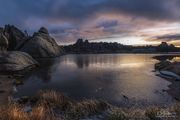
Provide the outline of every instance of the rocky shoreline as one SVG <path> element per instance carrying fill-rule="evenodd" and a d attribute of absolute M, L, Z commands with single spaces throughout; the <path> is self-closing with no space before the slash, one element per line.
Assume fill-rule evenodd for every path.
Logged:
<path fill-rule="evenodd" d="M 159 76 L 172 83 L 171 84 L 170 86 L 169 84 L 169 90 L 166 91 L 174 98 L 178 101 L 180 101 L 180 78 L 179 80 L 180 76 L 180 62 L 178 61 L 169 61 L 165 60 L 167 61 L 162 61 L 159 63 L 155 64 L 155 70 L 159 72 L 158 76 Z"/>

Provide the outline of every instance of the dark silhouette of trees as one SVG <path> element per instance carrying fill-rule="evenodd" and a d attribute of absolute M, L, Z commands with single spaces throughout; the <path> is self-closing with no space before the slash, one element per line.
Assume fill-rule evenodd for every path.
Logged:
<path fill-rule="evenodd" d="M 65 46 L 64 47 L 65 51 L 68 53 L 147 53 L 164 52 L 176 52 L 180 51 L 180 49 L 175 47 L 173 44 L 168 45 L 166 42 L 162 42 L 160 45 L 156 46 L 149 45 L 147 46 L 139 46 L 123 45 L 119 43 L 115 42 L 111 43 L 113 42 L 108 43 L 106 42 L 89 42 L 88 40 L 78 39 L 76 43 L 71 45 Z"/>
<path fill-rule="evenodd" d="M 177 48 L 172 44 L 168 45 L 166 42 L 162 42 L 158 47 L 157 45 L 157 51 L 162 52 L 175 52 Z"/>

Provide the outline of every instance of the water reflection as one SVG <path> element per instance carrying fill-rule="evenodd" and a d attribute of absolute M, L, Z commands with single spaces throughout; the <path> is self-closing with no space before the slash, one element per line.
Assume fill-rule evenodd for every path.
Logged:
<path fill-rule="evenodd" d="M 53 66 L 55 62 L 55 60 L 41 60 L 37 61 L 41 64 L 40 68 L 37 68 L 37 71 L 33 71 L 30 75 L 31 77 L 32 74 L 38 78 L 43 80 L 43 82 L 49 82 L 51 79 L 52 78 Z"/>
<path fill-rule="evenodd" d="M 123 96 L 127 96 L 129 98 L 128 105 L 140 103 L 141 104 L 165 104 L 170 103 L 174 100 L 165 92 L 161 92 L 164 90 L 169 88 L 167 87 L 170 83 L 156 76 L 152 71 L 154 68 L 154 64 L 159 61 L 151 58 L 155 55 L 147 55 L 143 54 L 139 55 L 127 54 L 101 54 L 95 55 L 66 55 L 59 58 L 53 60 L 49 60 L 41 61 L 42 67 L 33 72 L 25 77 L 26 83 L 18 88 L 20 92 L 17 94 L 18 96 L 25 95 L 31 95 L 35 94 L 38 90 L 45 89 L 54 89 L 63 92 L 71 97 L 76 99 L 89 98 L 102 99 L 114 104 L 119 105 L 123 105 L 125 100 Z"/>
<path fill-rule="evenodd" d="M 85 56 L 74 56 L 75 60 L 75 62 L 78 68 L 82 68 L 90 66 L 89 65 L 90 60 L 89 56 L 83 57 Z"/>
<path fill-rule="evenodd" d="M 139 55 L 138 57 L 134 57 L 134 55 L 124 55 L 120 57 L 117 54 L 113 55 L 107 54 L 103 54 L 105 55 L 75 55 L 71 55 L 71 57 L 65 58 L 63 59 L 67 62 L 65 63 L 71 65 L 77 64 L 75 65 L 79 68 L 86 68 L 94 66 L 99 67 L 114 67 L 112 66 L 119 67 L 136 67 L 141 66 L 145 63 L 143 62 L 149 61 L 149 57 L 145 55 Z"/>

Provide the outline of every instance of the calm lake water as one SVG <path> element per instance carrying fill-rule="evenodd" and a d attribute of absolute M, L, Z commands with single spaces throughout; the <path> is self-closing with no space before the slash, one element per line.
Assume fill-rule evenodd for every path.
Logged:
<path fill-rule="evenodd" d="M 17 96 L 30 96 L 36 94 L 38 90 L 50 89 L 57 90 L 75 99 L 79 100 L 89 98 L 94 99 L 98 99 L 107 101 L 115 105 L 145 105 L 156 104 L 161 105 L 173 103 L 174 101 L 170 95 L 163 91 L 168 89 L 169 82 L 157 76 L 155 72 L 153 72 L 154 68 L 154 64 L 159 61 L 151 58 L 156 55 L 150 54 L 91 54 L 87 55 L 65 55 L 60 57 L 53 60 L 49 60 L 47 59 L 40 62 L 42 66 L 29 74 L 25 78 L 24 85 L 18 87 L 18 91 Z"/>

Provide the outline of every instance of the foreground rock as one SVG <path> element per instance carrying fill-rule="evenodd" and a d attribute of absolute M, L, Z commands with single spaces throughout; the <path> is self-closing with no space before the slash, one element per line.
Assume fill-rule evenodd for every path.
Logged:
<path fill-rule="evenodd" d="M 155 69 L 157 70 L 161 70 L 167 67 L 172 63 L 168 61 L 163 61 L 155 64 Z"/>
<path fill-rule="evenodd" d="M 174 62 L 165 61 L 155 64 L 155 69 L 161 71 L 168 71 L 174 73 L 178 75 L 180 75 L 180 62 Z"/>
<path fill-rule="evenodd" d="M 159 71 L 160 75 L 159 73 L 159 76 L 164 78 L 172 83 L 173 84 L 169 85 L 169 90 L 167 92 L 177 100 L 180 101 L 180 81 L 179 83 L 180 79 L 180 62 L 172 62 L 168 61 L 165 61 L 155 64 L 155 69 Z"/>
<path fill-rule="evenodd" d="M 172 63 L 168 66 L 165 68 L 163 69 L 169 71 L 170 71 L 178 75 L 180 75 L 180 62 L 174 62 Z"/>
<path fill-rule="evenodd" d="M 1 74 L 3 72 L 14 72 L 23 70 L 27 68 L 31 68 L 37 66 L 38 64 L 33 58 L 26 53 L 22 52 L 18 52 L 17 51 L 13 52 L 8 52 L 0 53 L 0 70 Z"/>
<path fill-rule="evenodd" d="M 62 48 L 60 48 L 56 42 L 49 34 L 47 29 L 42 27 L 37 33 L 33 33 L 35 34 L 27 40 L 26 41 L 20 49 L 20 51 L 22 51 L 28 53 L 33 57 L 38 58 L 44 58 L 55 57 L 59 56 L 64 53 L 63 52 Z"/>

